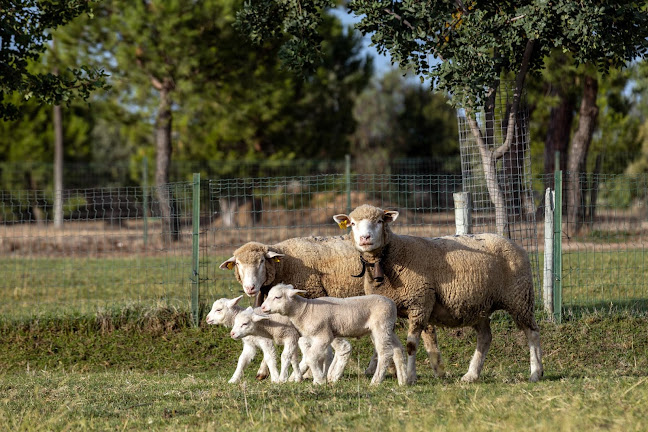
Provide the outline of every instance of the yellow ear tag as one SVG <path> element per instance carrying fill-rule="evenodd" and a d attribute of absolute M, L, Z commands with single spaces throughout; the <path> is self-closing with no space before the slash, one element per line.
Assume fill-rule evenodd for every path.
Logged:
<path fill-rule="evenodd" d="M 280 259 L 277 257 L 274 258 L 275 262 L 280 262 Z"/>
<path fill-rule="evenodd" d="M 229 270 L 232 270 L 234 266 L 234 263 L 232 262 L 228 262 L 226 266 Z"/>
<path fill-rule="evenodd" d="M 348 220 L 342 220 L 342 221 L 338 223 L 339 227 L 342 229 L 346 229 L 348 224 Z"/>

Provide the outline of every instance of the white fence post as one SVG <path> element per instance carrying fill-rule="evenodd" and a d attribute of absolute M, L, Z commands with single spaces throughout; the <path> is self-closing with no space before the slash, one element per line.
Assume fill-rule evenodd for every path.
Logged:
<path fill-rule="evenodd" d="M 554 217 L 555 197 L 555 192 L 547 187 L 545 194 L 544 244 L 544 262 L 543 298 L 545 311 L 552 321 L 554 317 L 553 296 L 553 285 L 554 281 L 553 268 Z"/>
<path fill-rule="evenodd" d="M 471 234 L 471 209 L 470 194 L 466 192 L 453 193 L 455 209 L 455 216 L 456 234 L 458 235 Z"/>

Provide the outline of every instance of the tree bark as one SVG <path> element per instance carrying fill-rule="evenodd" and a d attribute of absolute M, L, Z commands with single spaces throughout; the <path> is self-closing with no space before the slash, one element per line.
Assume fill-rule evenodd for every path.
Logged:
<path fill-rule="evenodd" d="M 167 86 L 163 86 L 160 90 L 160 98 L 155 125 L 156 165 L 156 170 L 155 177 L 160 213 L 162 220 L 162 232 L 164 240 L 171 240 L 175 241 L 179 239 L 179 229 L 178 216 L 175 208 L 175 204 L 169 184 L 169 171 L 172 149 L 171 141 L 172 123 L 172 110 L 171 89 Z"/>
<path fill-rule="evenodd" d="M 63 229 L 63 173 L 63 148 L 64 144 L 63 127 L 63 120 L 62 107 L 56 104 L 53 108 L 54 147 L 54 203 L 53 207 L 54 219 L 54 227 L 58 229 Z"/>
<path fill-rule="evenodd" d="M 557 96 L 559 99 L 558 105 L 551 108 L 548 128 L 545 141 L 544 160 L 544 174 L 552 173 L 558 169 L 564 170 L 567 163 L 567 151 L 575 109 L 573 100 L 562 88 L 552 87 L 550 92 L 552 96 Z M 555 167 L 555 151 L 560 152 L 560 167 Z M 545 184 L 545 187 L 552 187 L 552 184 Z"/>
<path fill-rule="evenodd" d="M 583 223 L 584 207 L 583 191 L 581 179 L 581 175 L 585 170 L 585 162 L 595 128 L 599 109 L 596 104 L 598 92 L 598 82 L 596 77 L 586 75 L 584 81 L 583 94 L 579 111 L 579 123 L 573 138 L 567 166 L 569 177 L 567 207 L 567 235 L 572 236 L 578 233 Z"/>

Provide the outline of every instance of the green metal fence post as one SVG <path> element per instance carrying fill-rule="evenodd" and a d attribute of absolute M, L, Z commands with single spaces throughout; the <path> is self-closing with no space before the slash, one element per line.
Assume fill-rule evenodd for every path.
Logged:
<path fill-rule="evenodd" d="M 348 153 L 345 156 L 345 174 L 346 184 L 347 204 L 347 214 L 351 212 L 351 157 Z"/>
<path fill-rule="evenodd" d="M 147 157 L 143 157 L 142 162 L 142 188 L 143 210 L 142 220 L 143 224 L 143 237 L 144 249 L 147 250 L 148 234 L 148 219 L 147 221 L 148 213 L 148 162 Z"/>
<path fill-rule="evenodd" d="M 192 287 L 191 300 L 192 314 L 195 326 L 199 326 L 199 295 L 200 291 L 199 264 L 199 245 L 200 223 L 200 173 L 193 173 L 193 204 L 192 225 L 193 229 L 192 248 Z"/>
<path fill-rule="evenodd" d="M 560 323 L 562 319 L 562 170 L 559 169 L 554 172 L 555 178 L 555 195 L 554 218 L 554 248 L 553 252 L 554 286 L 554 291 L 553 295 L 554 303 L 553 307 L 555 320 L 556 323 Z"/>

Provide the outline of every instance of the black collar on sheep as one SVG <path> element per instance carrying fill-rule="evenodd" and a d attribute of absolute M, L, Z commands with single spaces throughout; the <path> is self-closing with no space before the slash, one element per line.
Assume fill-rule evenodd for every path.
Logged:
<path fill-rule="evenodd" d="M 362 266 L 361 272 L 357 275 L 352 275 L 352 277 L 360 278 L 364 276 L 368 267 L 373 268 L 373 278 L 380 286 L 384 281 L 384 270 L 381 261 L 386 257 L 387 253 L 387 246 L 384 246 L 380 254 L 374 262 L 369 262 L 360 254 L 360 259 Z"/>

